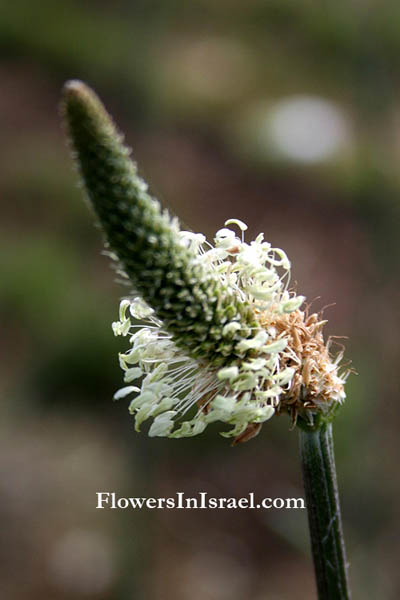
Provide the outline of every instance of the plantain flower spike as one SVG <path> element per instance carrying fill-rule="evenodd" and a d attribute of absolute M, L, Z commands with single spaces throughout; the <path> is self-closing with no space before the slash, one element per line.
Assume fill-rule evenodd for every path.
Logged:
<path fill-rule="evenodd" d="M 345 397 L 344 382 L 348 372 L 339 374 L 338 367 L 342 352 L 333 359 L 323 338 L 322 327 L 326 321 L 302 308 L 305 298 L 289 291 L 290 263 L 283 250 L 271 246 L 260 233 L 250 244 L 243 239 L 247 226 L 237 219 L 231 219 L 216 233 L 213 246 L 203 235 L 181 230 L 177 219 L 170 216 L 148 192 L 146 183 L 141 179 L 120 134 L 96 94 L 82 82 L 74 80 L 64 84 L 62 108 L 73 150 L 89 199 L 104 232 L 109 253 L 133 291 L 121 301 L 118 321 L 112 324 L 114 334 L 128 338 L 130 347 L 118 356 L 126 385 L 115 394 L 114 399 L 131 397 L 129 409 L 135 416 L 136 431 L 146 419 L 153 418 L 148 435 L 178 438 L 201 434 L 210 423 L 218 421 L 232 426 L 221 435 L 234 438 L 233 443 L 246 441 L 258 433 L 263 423 L 275 414 L 288 413 L 295 423 L 298 417 L 311 425 L 318 419 L 330 420 Z"/>

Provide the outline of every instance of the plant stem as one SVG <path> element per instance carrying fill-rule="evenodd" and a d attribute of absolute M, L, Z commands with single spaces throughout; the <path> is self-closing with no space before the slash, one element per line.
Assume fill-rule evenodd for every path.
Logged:
<path fill-rule="evenodd" d="M 349 586 L 345 548 L 340 509 L 333 447 L 332 424 L 328 423 L 316 429 L 300 428 L 300 448 L 311 541 L 312 550 L 319 600 L 349 600 L 351 595 Z"/>

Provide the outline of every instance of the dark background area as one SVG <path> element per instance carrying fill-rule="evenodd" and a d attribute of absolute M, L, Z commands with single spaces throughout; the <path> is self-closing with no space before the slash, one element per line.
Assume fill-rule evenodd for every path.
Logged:
<path fill-rule="evenodd" d="M 188 495 L 203 491 L 216 496 L 303 497 L 296 433 L 284 417 L 269 420 L 256 440 L 234 448 L 214 431 L 188 440 L 150 439 L 134 432 L 125 401 L 110 401 L 122 379 L 117 357 L 125 341 L 112 335 L 111 322 L 117 319 L 121 290 L 101 250 L 101 239 L 78 188 L 58 114 L 59 92 L 65 78 L 81 78 L 96 89 L 123 131 L 154 194 L 191 229 L 212 235 L 231 216 L 249 223 L 249 240 L 263 230 L 268 241 L 286 250 L 293 263 L 292 280 L 317 310 L 334 302 L 326 311 L 328 335 L 346 336 L 346 355 L 358 373 L 347 380 L 348 399 L 335 424 L 337 465 L 354 598 L 396 600 L 399 596 L 399 424 L 398 400 L 400 141 L 400 8 L 399 2 L 314 2 L 310 0 L 195 0 L 51 2 L 20 0 L 2 5 L 0 24 L 0 129 L 1 133 L 0 224 L 1 393 L 2 405 L 0 453 L 0 596 L 6 600 L 65 599 L 283 600 L 315 598 L 305 510 L 95 511 L 96 491 L 113 491 L 122 496 L 170 496 L 181 490 Z"/>

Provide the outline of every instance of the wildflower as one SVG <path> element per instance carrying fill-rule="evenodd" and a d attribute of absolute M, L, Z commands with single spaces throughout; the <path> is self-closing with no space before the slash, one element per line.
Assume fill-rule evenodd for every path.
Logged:
<path fill-rule="evenodd" d="M 134 291 L 121 301 L 118 321 L 112 324 L 114 334 L 128 339 L 129 348 L 118 356 L 126 384 L 113 398 L 131 397 L 129 409 L 134 416 L 137 431 L 143 422 L 152 418 L 149 436 L 187 437 L 202 433 L 210 422 L 220 421 L 232 427 L 221 434 L 233 438 L 235 442 L 245 441 L 258 433 L 262 424 L 276 413 L 288 412 L 294 421 L 300 415 L 310 422 L 316 413 L 328 417 L 344 398 L 344 376 L 337 373 L 340 356 L 333 360 L 321 334 L 324 321 L 302 308 L 305 298 L 289 290 L 291 263 L 283 250 L 271 246 L 260 233 L 250 244 L 243 237 L 247 227 L 241 220 L 231 219 L 216 233 L 213 246 L 202 235 L 180 230 L 178 219 L 173 218 L 151 197 L 113 123 L 96 95 L 84 83 L 73 81 L 65 86 L 64 109 L 74 149 L 90 200 L 105 232 L 110 254 L 118 263 L 118 270 L 128 279 Z"/>

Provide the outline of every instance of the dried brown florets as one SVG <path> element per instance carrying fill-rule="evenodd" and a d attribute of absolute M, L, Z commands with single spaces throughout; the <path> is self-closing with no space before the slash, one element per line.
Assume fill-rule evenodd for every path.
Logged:
<path fill-rule="evenodd" d="M 292 313 L 280 314 L 266 312 L 259 314 L 259 321 L 268 330 L 275 329 L 278 336 L 283 335 L 288 339 L 287 350 L 281 360 L 282 368 L 291 367 L 296 370 L 290 386 L 286 393 L 280 397 L 280 401 L 276 409 L 277 414 L 284 412 L 289 413 L 295 423 L 299 414 L 305 416 L 314 412 L 328 412 L 332 405 L 345 399 L 344 384 L 349 371 L 345 369 L 341 376 L 338 372 L 338 365 L 344 353 L 340 351 L 334 358 L 330 352 L 332 337 L 325 342 L 322 331 L 327 320 L 322 319 L 322 315 L 317 313 L 309 314 L 308 308 L 305 311 L 298 309 Z"/>
<path fill-rule="evenodd" d="M 257 316 L 260 325 L 277 338 L 285 337 L 288 341 L 287 349 L 281 358 L 281 369 L 292 368 L 295 372 L 289 387 L 285 394 L 280 395 L 279 402 L 275 407 L 275 415 L 286 413 L 290 415 L 295 426 L 298 416 L 304 417 L 309 423 L 316 414 L 327 414 L 345 399 L 344 384 L 350 369 L 344 368 L 341 375 L 338 371 L 338 365 L 343 355 L 343 349 L 338 352 L 336 356 L 332 356 L 330 350 L 332 343 L 331 337 L 325 342 L 322 330 L 327 321 L 322 318 L 322 313 L 315 313 L 309 314 L 308 306 L 304 311 L 298 309 L 290 313 L 278 313 L 273 310 L 259 312 Z M 243 433 L 234 438 L 233 445 L 245 442 L 256 436 L 262 427 L 261 423 L 250 423 Z M 199 408 L 203 408 L 204 412 L 208 413 L 207 397 L 198 402 Z"/>

